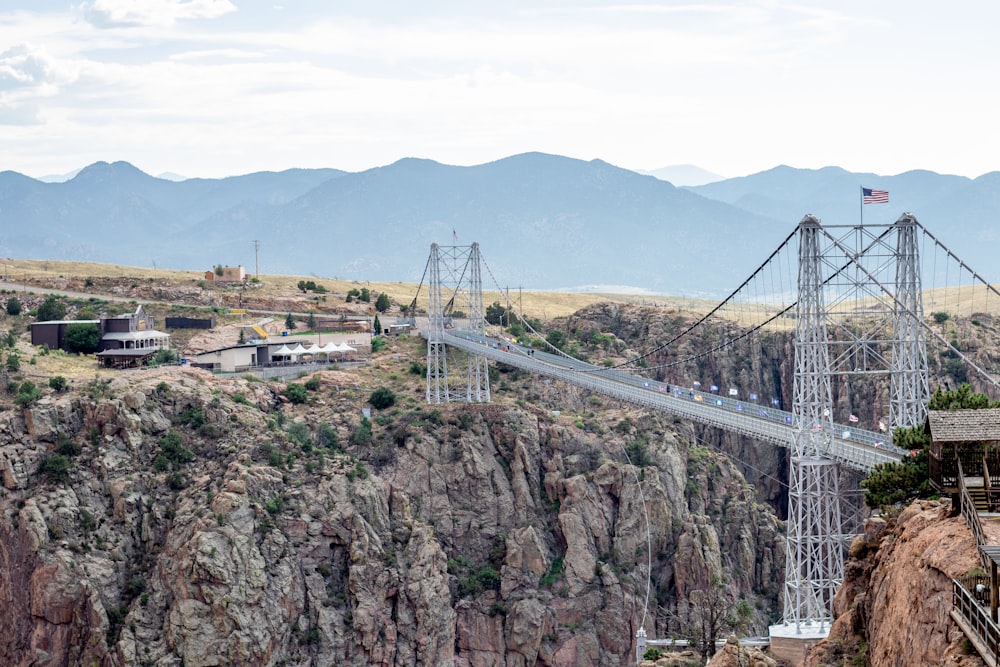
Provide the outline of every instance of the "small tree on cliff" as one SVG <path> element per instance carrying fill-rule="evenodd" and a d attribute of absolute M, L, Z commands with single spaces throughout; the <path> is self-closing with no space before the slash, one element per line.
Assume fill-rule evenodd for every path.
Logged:
<path fill-rule="evenodd" d="M 706 583 L 701 587 L 692 590 L 689 597 L 690 625 L 688 633 L 693 647 L 701 653 L 703 661 L 714 655 L 716 648 L 715 641 L 724 634 L 739 628 L 747 622 L 752 611 L 748 603 L 742 600 L 735 603 L 724 578 L 719 573 L 712 573 Z"/>

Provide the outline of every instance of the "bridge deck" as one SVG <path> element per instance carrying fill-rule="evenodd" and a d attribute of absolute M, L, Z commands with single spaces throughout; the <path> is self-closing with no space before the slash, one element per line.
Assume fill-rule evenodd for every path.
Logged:
<path fill-rule="evenodd" d="M 538 351 L 529 354 L 528 348 L 473 333 L 452 330 L 444 332 L 442 343 L 543 376 L 555 378 L 590 391 L 661 411 L 704 424 L 721 428 L 780 446 L 789 446 L 797 430 L 796 417 L 789 412 L 725 396 L 678 387 L 617 371 L 612 371 L 580 361 Z M 892 446 L 887 435 L 841 425 L 834 424 L 827 451 L 823 452 L 828 458 L 852 469 L 867 472 L 878 463 L 900 460 L 910 452 Z M 816 428 L 829 428 L 829 425 L 816 425 Z"/>

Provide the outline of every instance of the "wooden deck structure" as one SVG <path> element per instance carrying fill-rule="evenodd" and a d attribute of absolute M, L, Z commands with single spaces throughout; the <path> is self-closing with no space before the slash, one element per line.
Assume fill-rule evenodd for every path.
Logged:
<path fill-rule="evenodd" d="M 1000 510 L 1000 407 L 987 409 L 936 410 L 928 411 L 928 424 L 931 440 L 928 464 L 929 481 L 938 493 L 949 494 L 955 499 L 959 491 L 959 462 L 967 478 L 980 478 L 990 511 Z"/>
<path fill-rule="evenodd" d="M 968 575 L 953 581 L 953 606 L 950 614 L 988 666 L 1000 667 L 1000 613 L 997 608 L 1000 597 L 1000 546 L 987 544 L 982 525 L 983 518 L 996 519 L 1000 509 L 1000 409 L 977 409 L 928 411 L 928 419 L 931 441 L 928 465 L 931 485 L 942 494 L 949 493 L 974 534 L 984 573 Z"/>

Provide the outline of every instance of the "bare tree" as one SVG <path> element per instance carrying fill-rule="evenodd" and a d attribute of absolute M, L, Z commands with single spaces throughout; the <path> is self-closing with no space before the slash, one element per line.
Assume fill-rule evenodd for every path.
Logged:
<path fill-rule="evenodd" d="M 744 629 L 753 610 L 745 600 L 735 600 L 724 579 L 719 573 L 713 573 L 703 587 L 692 590 L 689 597 L 689 616 L 690 620 L 689 633 L 692 643 L 706 660 L 716 652 L 716 642 L 723 634 Z"/>

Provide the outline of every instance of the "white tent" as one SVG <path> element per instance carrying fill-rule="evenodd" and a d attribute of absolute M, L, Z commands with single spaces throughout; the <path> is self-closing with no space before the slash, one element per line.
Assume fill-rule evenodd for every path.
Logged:
<path fill-rule="evenodd" d="M 328 354 L 339 351 L 338 346 L 332 342 L 329 342 L 320 349 L 321 352 Z"/>
<path fill-rule="evenodd" d="M 305 349 L 305 353 L 313 355 L 324 352 L 323 348 L 319 347 L 317 344 L 313 343 L 309 348 Z"/>
<path fill-rule="evenodd" d="M 286 345 L 282 345 L 280 348 L 272 352 L 270 356 L 289 356 L 292 354 L 292 350 Z"/>

